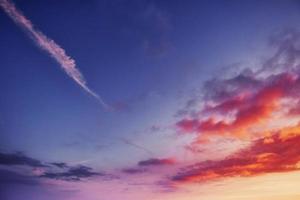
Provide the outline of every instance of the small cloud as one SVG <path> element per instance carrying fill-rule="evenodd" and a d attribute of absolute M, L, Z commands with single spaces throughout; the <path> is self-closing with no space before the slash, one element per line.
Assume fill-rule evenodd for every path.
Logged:
<path fill-rule="evenodd" d="M 128 174 L 138 174 L 146 172 L 146 169 L 140 168 L 125 168 L 127 169 L 123 169 L 122 172 Z"/>
<path fill-rule="evenodd" d="M 176 161 L 174 159 L 170 158 L 161 159 L 155 158 L 149 158 L 151 159 L 141 161 L 139 162 L 138 163 L 139 166 L 151 166 L 166 165 L 172 165 L 176 163 Z"/>

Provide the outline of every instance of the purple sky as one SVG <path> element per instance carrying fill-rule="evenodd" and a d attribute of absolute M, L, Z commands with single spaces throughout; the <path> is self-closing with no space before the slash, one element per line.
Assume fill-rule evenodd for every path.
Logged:
<path fill-rule="evenodd" d="M 295 149 L 300 140 L 299 115 L 298 79 L 300 62 L 299 1 L 288 0 L 260 1 L 205 1 L 107 0 L 66 0 L 62 1 L 0 0 L 0 161 L 0 199 L 6 200 L 33 199 L 43 200 L 52 199 L 64 200 L 73 199 L 97 200 L 101 199 L 156 200 L 162 199 L 193 200 L 202 195 L 208 200 L 231 199 L 255 200 L 266 199 L 277 200 L 298 199 L 300 195 L 294 185 L 300 182 L 299 168 L 300 152 Z M 282 179 L 286 187 L 276 189 L 277 179 Z M 239 185 L 252 189 L 236 190 Z M 274 191 L 267 187 L 274 184 Z M 232 189 L 235 194 L 227 194 Z"/>

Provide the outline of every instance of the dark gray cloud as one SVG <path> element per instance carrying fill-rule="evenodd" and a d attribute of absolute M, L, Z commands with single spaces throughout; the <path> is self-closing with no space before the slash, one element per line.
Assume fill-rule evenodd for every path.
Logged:
<path fill-rule="evenodd" d="M 67 170 L 68 171 L 62 172 L 46 172 L 42 175 L 40 177 L 48 178 L 52 179 L 56 179 L 70 181 L 79 181 L 83 178 L 87 178 L 95 176 L 105 176 L 105 174 L 104 173 L 94 172 L 93 173 L 92 168 L 85 166 L 79 166 L 77 167 L 72 167 Z"/>
<path fill-rule="evenodd" d="M 128 174 L 138 174 L 146 172 L 146 169 L 140 168 L 125 168 L 127 169 L 123 169 L 122 172 Z"/>
<path fill-rule="evenodd" d="M 68 165 L 66 163 L 62 162 L 52 162 L 54 163 L 50 163 L 50 164 L 59 168 L 68 168 Z"/>
<path fill-rule="evenodd" d="M 253 71 L 249 69 L 245 69 L 239 74 L 233 77 L 226 79 L 214 78 L 210 80 L 206 81 L 203 87 L 204 95 L 204 99 L 207 100 L 212 100 L 218 102 L 238 94 L 243 90 L 247 90 L 252 91 L 257 89 L 262 86 L 262 81 L 260 80 L 256 77 L 255 76 Z"/>
<path fill-rule="evenodd" d="M 139 162 L 138 163 L 139 166 L 144 166 L 159 165 L 170 165 L 175 164 L 175 161 L 172 159 L 166 158 L 166 159 L 150 158 L 151 159 L 141 161 Z"/>
<path fill-rule="evenodd" d="M 0 165 L 25 165 L 33 167 L 47 167 L 42 162 L 36 159 L 31 158 L 20 152 L 12 153 L 1 153 L 0 151 Z"/>
<path fill-rule="evenodd" d="M 85 178 L 88 178 L 96 176 L 102 176 L 106 180 L 110 180 L 116 178 L 112 175 L 99 172 L 94 172 L 92 168 L 87 166 L 82 165 L 78 166 L 70 166 L 64 162 L 43 162 L 25 155 L 25 154 L 19 152 L 13 153 L 6 153 L 0 152 L 0 165 L 8 166 L 12 166 L 12 171 L 8 171 L 7 175 L 3 172 L 1 172 L 0 177 L 2 182 L 13 182 L 11 181 L 29 183 L 34 180 L 35 182 L 39 178 L 45 178 L 62 180 L 69 181 L 79 181 Z M 20 169 L 14 167 L 19 165 L 22 166 L 28 166 L 33 169 L 38 168 L 43 168 L 44 172 L 42 175 L 34 175 L 27 177 L 12 172 Z"/>
<path fill-rule="evenodd" d="M 137 166 L 130 168 L 126 168 L 122 169 L 122 172 L 128 174 L 136 174 L 148 172 L 149 168 L 147 167 L 157 167 L 161 166 L 172 165 L 176 164 L 176 160 L 172 158 L 149 158 L 151 159 L 142 160 L 137 163 Z"/>

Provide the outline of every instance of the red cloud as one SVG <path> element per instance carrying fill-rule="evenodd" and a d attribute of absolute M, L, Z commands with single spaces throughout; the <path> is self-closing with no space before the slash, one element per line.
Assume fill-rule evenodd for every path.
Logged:
<path fill-rule="evenodd" d="M 288 73 L 282 73 L 282 74 L 269 78 L 265 80 L 265 86 L 259 89 L 258 91 L 251 94 L 244 92 L 243 95 L 234 96 L 220 103 L 213 107 L 206 108 L 201 112 L 212 113 L 210 112 L 223 114 L 230 111 L 235 112 L 234 120 L 230 122 L 223 120 L 218 121 L 212 116 L 205 120 L 197 119 L 184 119 L 175 124 L 184 132 L 196 132 L 220 134 L 228 133 L 234 135 L 243 134 L 246 129 L 252 126 L 263 122 L 268 119 L 271 115 L 279 106 L 279 100 L 285 97 L 291 96 L 290 91 L 296 87 L 299 81 L 298 77 Z"/>
<path fill-rule="evenodd" d="M 200 123 L 198 130 L 201 131 L 222 131 L 220 132 L 229 131 L 233 131 L 239 129 L 247 128 L 254 123 L 258 123 L 269 117 L 271 113 L 275 110 L 278 99 L 283 96 L 283 88 L 279 86 L 275 85 L 264 89 L 258 92 L 254 97 L 250 99 L 246 99 L 245 101 L 239 104 L 244 104 L 237 107 L 237 113 L 233 122 L 229 123 L 223 122 L 225 121 L 214 122 L 213 117 L 205 121 Z"/>
<path fill-rule="evenodd" d="M 278 128 L 278 126 L 284 127 L 283 123 L 291 117 L 295 120 L 295 115 L 299 116 L 300 112 L 300 103 L 294 103 L 299 102 L 300 94 L 300 79 L 299 50 L 300 32 L 287 32 L 277 38 L 274 44 L 278 48 L 273 56 L 265 61 L 261 67 L 256 71 L 247 70 L 234 77 L 227 79 L 223 79 L 215 78 L 206 82 L 204 86 L 204 93 L 201 103 L 206 106 L 200 110 L 194 107 L 190 107 L 186 108 L 185 112 L 188 117 L 183 118 L 175 124 L 184 133 L 194 133 L 198 134 L 196 138 L 189 147 L 189 150 L 197 153 L 197 147 L 208 142 L 212 142 L 211 137 L 234 137 L 238 138 L 253 134 L 251 145 L 223 159 L 216 161 L 206 161 L 181 169 L 181 171 L 171 178 L 171 183 L 202 182 L 238 176 L 242 177 L 262 175 L 268 173 L 283 172 L 300 170 L 300 125 L 289 128 Z M 268 130 L 268 127 L 277 128 L 277 132 Z M 278 120 L 281 122 L 276 125 L 276 121 L 266 124 L 272 120 Z M 260 134 L 256 132 L 263 128 Z M 263 138 L 257 139 L 258 135 Z"/>
<path fill-rule="evenodd" d="M 191 132 L 196 130 L 199 126 L 199 121 L 195 119 L 184 119 L 178 122 L 177 123 L 176 125 L 183 131 L 186 132 Z"/>
<path fill-rule="evenodd" d="M 221 103 L 216 105 L 217 106 L 209 106 L 203 110 L 204 114 L 206 112 L 224 112 L 224 113 L 238 108 L 242 106 L 244 106 L 243 105 L 249 94 L 247 93 L 242 94 L 236 95 L 238 96 L 233 96 L 233 97 L 226 100 Z"/>
<path fill-rule="evenodd" d="M 207 161 L 195 164 L 184 169 L 174 177 L 172 177 L 172 181 L 175 183 L 202 182 L 237 176 L 243 177 L 254 176 L 268 173 L 293 171 L 300 169 L 299 163 L 300 161 L 300 150 L 299 146 L 300 142 L 300 126 L 289 128 L 285 128 L 271 136 L 262 138 L 255 141 L 248 148 L 241 150 L 222 160 L 216 161 Z"/>
<path fill-rule="evenodd" d="M 291 116 L 295 116 L 300 115 L 300 102 L 299 100 L 296 104 L 296 105 L 293 106 L 288 112 L 289 115 Z"/>

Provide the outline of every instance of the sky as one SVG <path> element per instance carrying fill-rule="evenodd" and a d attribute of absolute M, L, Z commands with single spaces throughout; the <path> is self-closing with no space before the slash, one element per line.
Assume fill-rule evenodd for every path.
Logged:
<path fill-rule="evenodd" d="M 201 1 L 193 0 L 184 1 L 174 0 L 66 0 L 60 1 L 0 0 L 0 200 L 34 199 L 39 200 L 141 200 L 295 200 L 299 200 L 300 168 L 300 33 L 298 26 L 300 18 L 300 2 L 295 0 L 250 1 L 226 0 Z"/>

